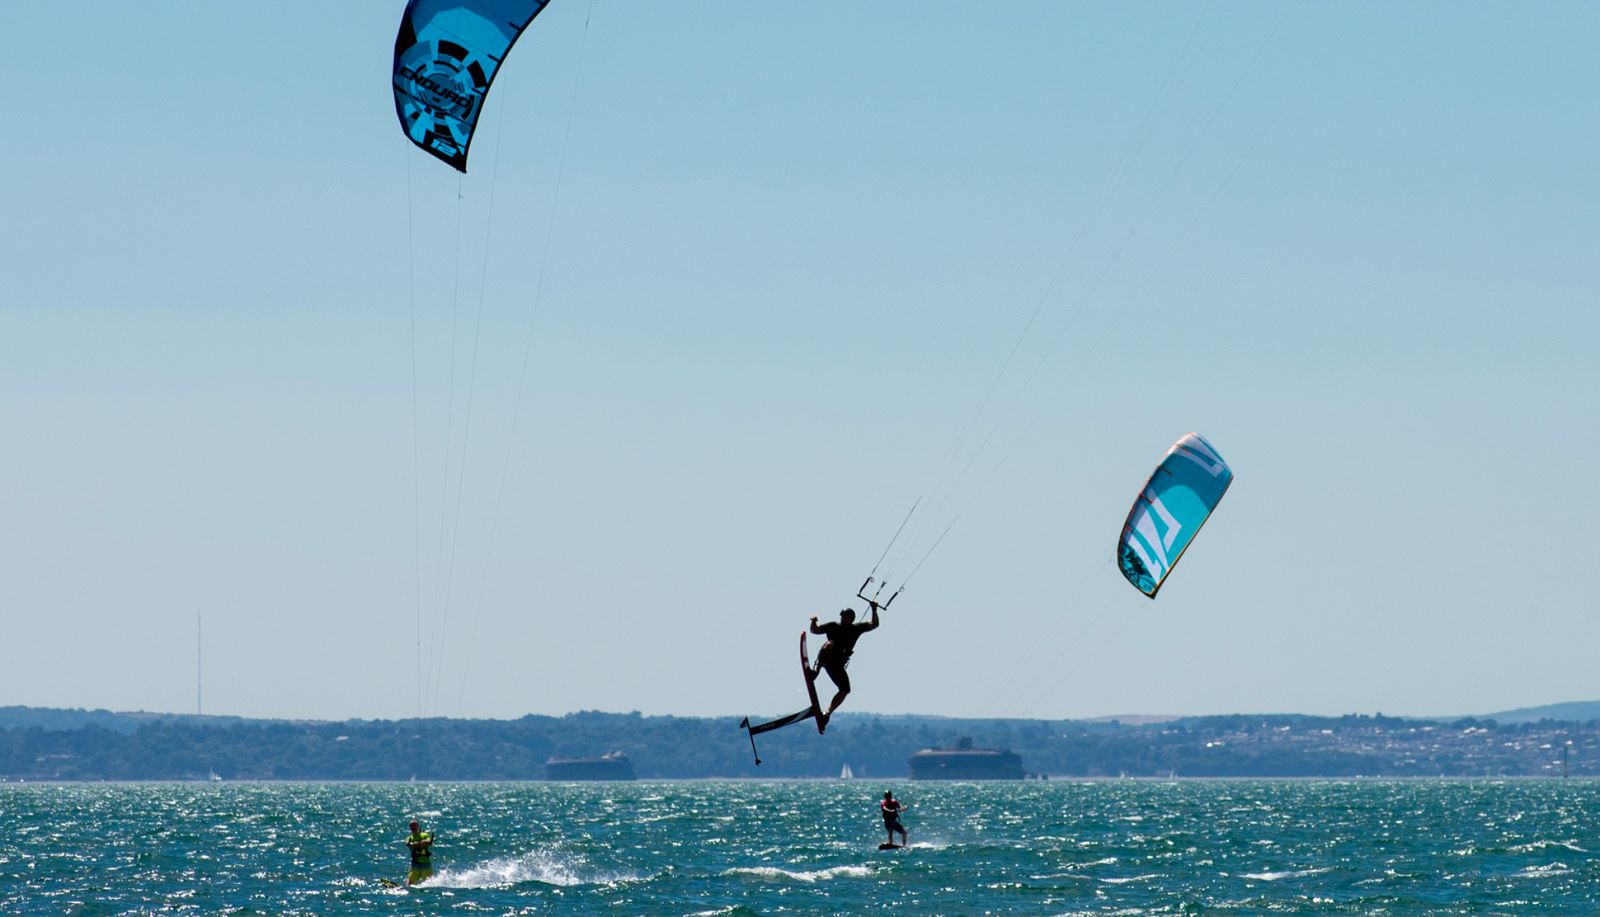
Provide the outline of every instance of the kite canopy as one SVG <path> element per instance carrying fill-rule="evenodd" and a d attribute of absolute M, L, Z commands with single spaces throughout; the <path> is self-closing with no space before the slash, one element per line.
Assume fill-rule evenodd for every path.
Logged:
<path fill-rule="evenodd" d="M 409 0 L 395 43 L 393 80 L 396 108 L 402 127 L 414 144 L 464 173 L 470 142 L 487 94 L 499 66 L 519 36 L 547 4 L 549 0 Z"/>
<path fill-rule="evenodd" d="M 1197 433 L 1189 433 L 1172 446 L 1150 477 L 1127 517 L 1118 546 L 1118 561 L 1122 574 L 1140 591 L 1152 598 L 1230 486 L 1234 475 L 1212 445 Z"/>

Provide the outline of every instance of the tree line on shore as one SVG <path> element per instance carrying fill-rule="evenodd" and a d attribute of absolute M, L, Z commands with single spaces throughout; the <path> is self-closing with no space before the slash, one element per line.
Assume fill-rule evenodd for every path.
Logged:
<path fill-rule="evenodd" d="M 762 736 L 763 764 L 757 768 L 735 719 L 588 712 L 507 720 L 283 721 L 6 708 L 0 712 L 0 777 L 10 780 L 248 779 L 255 780 L 544 780 L 547 759 L 622 752 L 631 759 L 640 779 L 787 777 L 835 777 L 847 763 L 857 777 L 904 778 L 910 754 L 970 738 L 975 746 L 1015 750 L 1030 773 L 1062 777 L 1170 776 L 1201 777 L 1511 776 L 1600 775 L 1600 721 L 1503 724 L 1473 718 L 1441 722 L 1390 717 L 1216 716 L 1140 725 L 1071 721 L 947 719 L 911 716 L 841 715 L 823 737 L 804 724 Z"/>

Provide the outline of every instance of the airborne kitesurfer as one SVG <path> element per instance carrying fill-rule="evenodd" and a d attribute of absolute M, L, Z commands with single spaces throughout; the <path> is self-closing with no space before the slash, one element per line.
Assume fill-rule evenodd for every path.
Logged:
<path fill-rule="evenodd" d="M 818 711 L 819 729 L 824 729 L 828 720 L 850 692 L 850 681 L 845 670 L 859 636 L 879 626 L 879 604 L 870 600 L 871 620 L 863 625 L 855 623 L 856 612 L 849 608 L 841 610 L 839 621 L 819 625 L 817 616 L 810 618 L 810 633 L 829 637 L 820 650 L 812 674 L 813 678 L 824 670 L 838 689 L 826 711 Z"/>
<path fill-rule="evenodd" d="M 431 833 L 423 832 L 418 821 L 413 821 L 409 823 L 410 833 L 406 840 L 406 844 L 410 850 L 411 864 L 406 881 L 407 886 L 416 885 L 432 876 L 433 872 L 431 861 L 431 846 L 433 839 Z"/>
<path fill-rule="evenodd" d="M 880 803 L 880 808 L 885 827 L 888 835 L 887 840 L 888 845 L 894 845 L 894 837 L 897 832 L 901 838 L 901 846 L 907 845 L 908 840 L 906 831 L 899 820 L 899 813 L 906 808 L 903 804 L 894 798 L 891 791 L 885 791 L 883 799 Z"/>

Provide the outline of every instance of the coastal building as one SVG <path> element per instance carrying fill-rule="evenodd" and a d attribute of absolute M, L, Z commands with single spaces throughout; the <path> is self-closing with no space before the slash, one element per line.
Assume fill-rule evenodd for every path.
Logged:
<path fill-rule="evenodd" d="M 1019 780 L 1025 777 L 1020 756 L 1006 749 L 973 748 L 971 738 L 961 738 L 955 748 L 933 748 L 916 751 L 908 761 L 911 780 Z"/>
<path fill-rule="evenodd" d="M 636 779 L 635 769 L 626 755 L 617 750 L 597 757 L 560 758 L 552 757 L 546 761 L 546 779 L 554 781 L 596 781 L 611 780 L 630 781 Z"/>

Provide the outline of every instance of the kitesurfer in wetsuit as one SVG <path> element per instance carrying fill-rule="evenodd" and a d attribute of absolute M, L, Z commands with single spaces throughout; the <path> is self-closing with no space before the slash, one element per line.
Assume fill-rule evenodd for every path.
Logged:
<path fill-rule="evenodd" d="M 829 637 L 820 650 L 812 674 L 813 678 L 824 670 L 838 689 L 826 711 L 818 711 L 819 730 L 825 730 L 827 721 L 850 692 L 850 681 L 845 670 L 859 636 L 879 626 L 879 604 L 870 601 L 872 614 L 869 623 L 856 624 L 854 609 L 841 609 L 839 621 L 819 625 L 817 616 L 810 618 L 810 633 Z"/>
<path fill-rule="evenodd" d="M 901 846 L 905 846 L 908 841 L 906 831 L 899 820 L 899 813 L 905 809 L 904 805 L 893 798 L 891 791 L 885 791 L 883 799 L 880 803 L 880 809 L 888 836 L 887 843 L 893 846 L 895 833 L 899 834 L 901 838 Z"/>
<path fill-rule="evenodd" d="M 418 821 L 413 821 L 409 823 L 410 833 L 405 843 L 410 850 L 411 864 L 406 881 L 407 886 L 416 885 L 432 876 L 433 872 L 431 861 L 431 846 L 433 839 L 431 833 L 423 832 Z"/>

